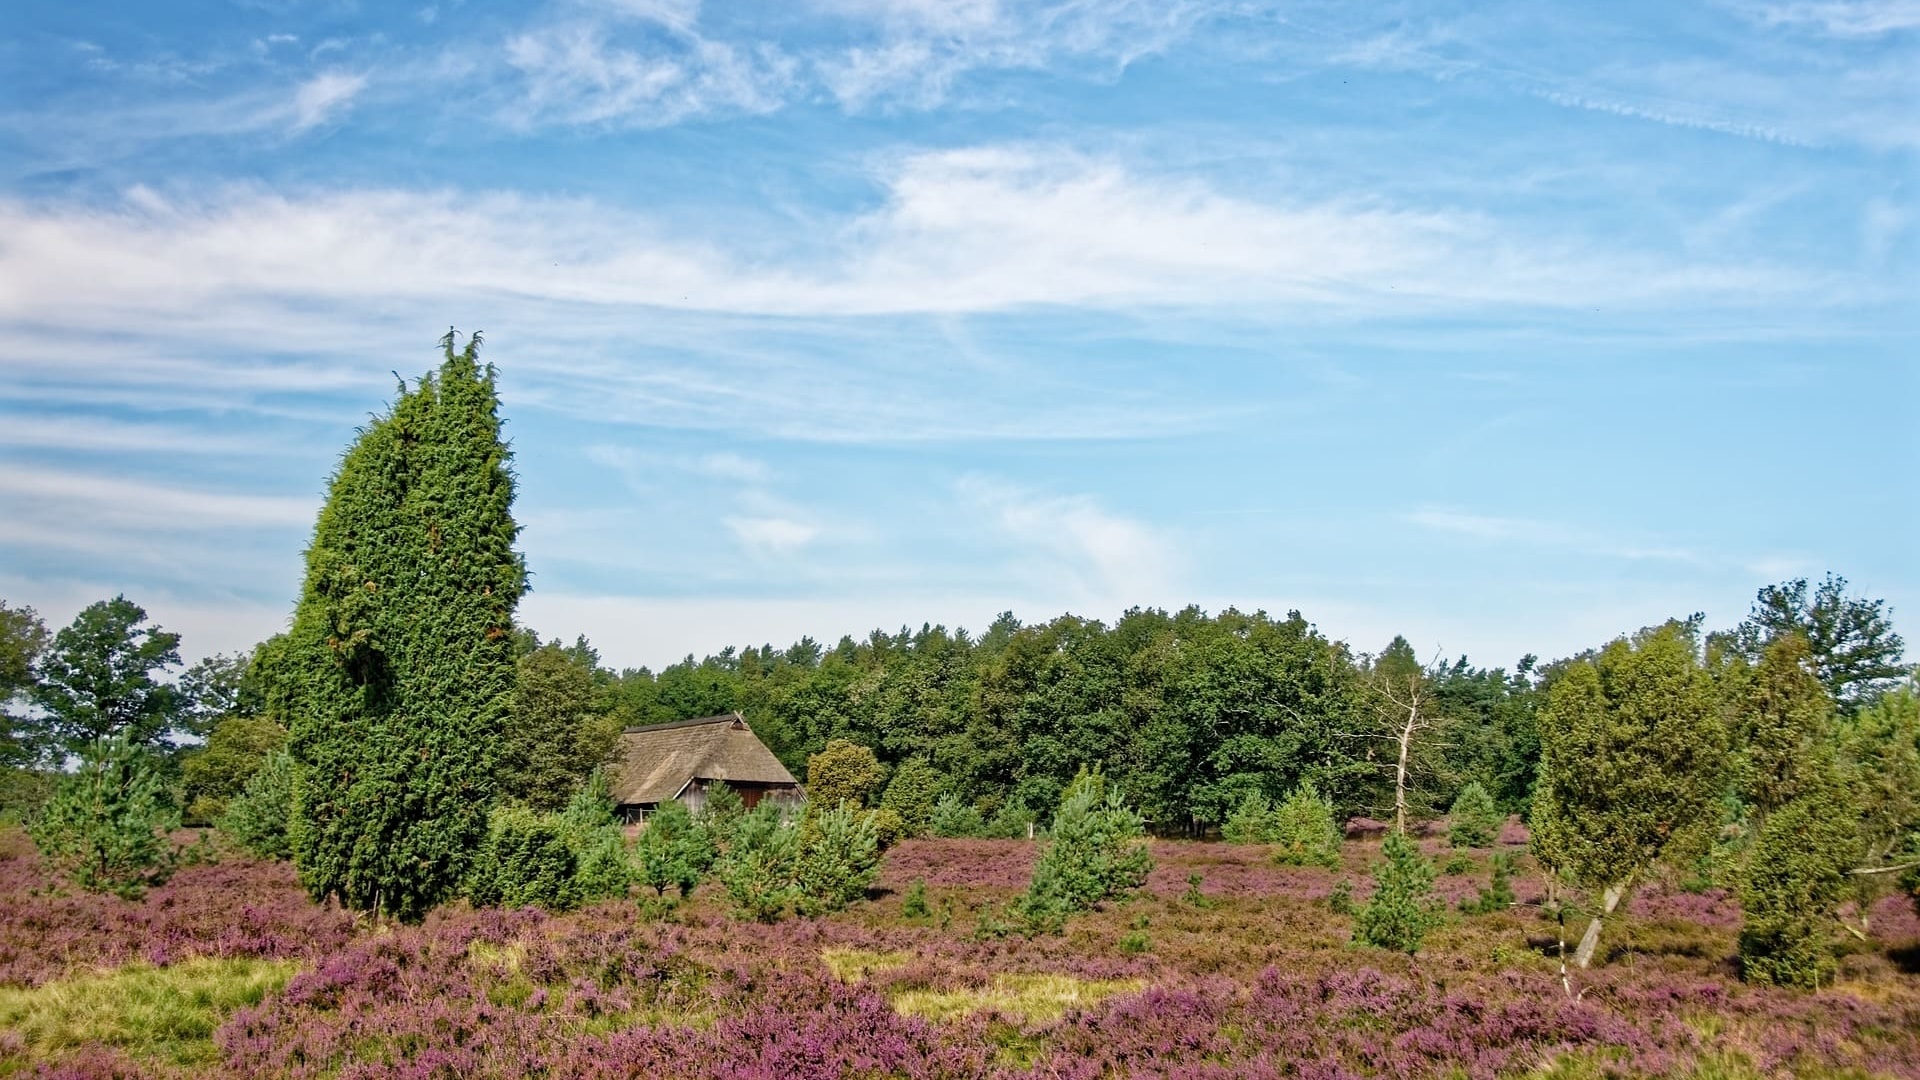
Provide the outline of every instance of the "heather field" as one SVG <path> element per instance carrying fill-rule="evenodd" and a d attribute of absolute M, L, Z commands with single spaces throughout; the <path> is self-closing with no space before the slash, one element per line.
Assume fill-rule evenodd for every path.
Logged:
<path fill-rule="evenodd" d="M 1723 894 L 1644 889 L 1610 936 L 1604 963 L 1576 976 L 1571 999 L 1558 984 L 1552 924 L 1540 918 L 1535 880 L 1516 877 L 1517 908 L 1494 915 L 1455 915 L 1414 958 L 1351 946 L 1349 918 L 1328 908 L 1337 882 L 1351 878 L 1361 899 L 1377 844 L 1349 842 L 1341 871 L 1276 867 L 1259 847 L 1156 841 L 1157 867 L 1141 895 L 1072 922 L 1064 937 L 982 935 L 982 919 L 1025 884 L 1036 849 L 1024 841 L 914 840 L 892 849 L 871 900 L 835 917 L 760 925 L 730 920 L 709 885 L 676 909 L 613 902 L 565 915 L 442 908 L 420 926 L 375 926 L 306 901 L 287 866 L 231 856 L 185 869 L 137 903 L 58 889 L 17 834 L 0 841 L 0 1075 L 262 1077 L 972 1077 L 1747 1076 L 1920 1077 L 1920 923 L 1902 900 L 1874 911 L 1878 941 L 1845 954 L 1838 983 L 1815 994 L 1742 985 L 1732 964 L 1737 913 Z M 1452 900 L 1470 897 L 1487 879 L 1484 851 L 1468 872 L 1443 875 L 1438 889 Z M 923 881 L 928 914 L 908 918 L 903 898 Z"/>

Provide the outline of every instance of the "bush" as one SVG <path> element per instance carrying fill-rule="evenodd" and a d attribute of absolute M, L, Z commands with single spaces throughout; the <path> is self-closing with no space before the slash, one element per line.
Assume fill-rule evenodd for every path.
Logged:
<path fill-rule="evenodd" d="M 181 762 L 181 782 L 185 821 L 192 825 L 213 824 L 224 814 L 231 801 L 239 797 L 249 781 L 286 742 L 287 733 L 279 723 L 268 717 L 232 716 L 215 725 L 204 746 L 187 754 Z"/>
<path fill-rule="evenodd" d="M 934 836 L 954 838 L 979 837 L 986 833 L 986 824 L 978 810 L 954 794 L 946 794 L 936 801 L 929 815 L 929 829 Z"/>
<path fill-rule="evenodd" d="M 1467 784 L 1460 790 L 1449 812 L 1448 836 L 1452 846 L 1459 848 L 1483 848 L 1492 846 L 1504 820 L 1491 796 L 1479 782 L 1475 781 Z"/>
<path fill-rule="evenodd" d="M 907 835 L 906 826 L 899 814 L 891 808 L 883 807 L 879 809 L 867 812 L 866 817 L 875 834 L 879 849 L 883 851 L 893 846 Z"/>
<path fill-rule="evenodd" d="M 930 913 L 927 901 L 924 879 L 916 878 L 909 887 L 903 899 L 902 916 L 908 918 L 926 918 Z"/>
<path fill-rule="evenodd" d="M 46 862 L 84 889 L 132 898 L 169 877 L 176 862 L 176 852 L 166 835 L 179 826 L 180 816 L 170 803 L 156 762 L 149 752 L 125 736 L 91 743 L 75 773 L 60 779 L 53 797 L 27 829 Z"/>
<path fill-rule="evenodd" d="M 695 820 L 683 804 L 671 801 L 659 806 L 649 818 L 638 839 L 637 852 L 640 884 L 654 888 L 657 896 L 664 896 L 668 887 L 677 888 L 682 898 L 688 895 L 712 866 L 716 856 L 713 842 L 703 824 Z"/>
<path fill-rule="evenodd" d="M 606 774 L 596 769 L 572 794 L 560 819 L 577 862 L 575 883 L 580 902 L 587 903 L 602 899 L 624 897 L 633 881 L 634 873 Z"/>
<path fill-rule="evenodd" d="M 985 824 L 980 834 L 991 838 L 1014 839 L 1030 839 L 1031 826 L 1037 822 L 1038 814 L 1022 801 L 1012 800 L 1001 806 Z"/>
<path fill-rule="evenodd" d="M 1028 890 L 1015 903 L 1015 910 L 1031 932 L 1060 932 L 1067 918 L 1106 900 L 1124 896 L 1143 884 L 1154 863 L 1144 837 L 1143 819 L 1124 804 L 1119 791 L 1106 791 L 1099 772 L 1077 777 L 1054 819 L 1050 839 L 1039 858 Z"/>
<path fill-rule="evenodd" d="M 1823 794 L 1800 797 L 1768 816 L 1757 838 L 1740 897 L 1744 917 L 1738 943 L 1741 972 L 1745 981 L 1813 989 L 1834 972 L 1831 939 L 1833 909 L 1846 893 L 1855 847 L 1853 822 L 1848 820 L 1850 807 L 1844 799 Z"/>
<path fill-rule="evenodd" d="M 1342 832 L 1335 821 L 1331 802 L 1322 796 L 1311 782 L 1303 782 L 1271 813 L 1270 840 L 1275 845 L 1274 860 L 1282 865 L 1339 867 Z"/>
<path fill-rule="evenodd" d="M 840 910 L 864 896 L 879 868 L 879 849 L 872 816 L 843 803 L 835 808 L 811 815 L 802 827 L 794 880 L 794 904 L 800 914 L 811 916 Z"/>
<path fill-rule="evenodd" d="M 497 808 L 490 817 L 488 835 L 469 872 L 467 895 L 476 906 L 520 907 L 534 905 L 558 912 L 577 907 L 583 898 L 575 880 L 579 865 L 565 822 L 558 815 L 543 815 L 522 807 Z"/>
<path fill-rule="evenodd" d="M 809 801 L 829 808 L 846 801 L 858 807 L 866 807 L 870 799 L 880 788 L 886 777 L 885 770 L 871 748 L 842 739 L 831 739 L 821 752 L 810 756 L 807 763 L 808 786 L 807 791 Z"/>
<path fill-rule="evenodd" d="M 1367 945 L 1411 953 L 1417 952 L 1424 936 L 1441 922 L 1439 898 L 1433 894 L 1434 868 L 1419 852 L 1416 846 L 1399 832 L 1391 832 L 1382 847 L 1387 860 L 1374 870 L 1374 893 L 1356 915 L 1355 940 Z"/>
<path fill-rule="evenodd" d="M 1511 886 L 1512 857 L 1504 854 L 1495 854 L 1491 861 L 1492 870 L 1490 883 L 1475 899 L 1460 902 L 1461 911 L 1471 914 L 1490 914 L 1509 909 L 1514 905 L 1516 898 Z"/>
<path fill-rule="evenodd" d="M 1248 792 L 1221 825 L 1222 840 L 1236 844 L 1259 844 L 1271 842 L 1275 829 L 1274 811 L 1266 796 L 1259 792 Z"/>
<path fill-rule="evenodd" d="M 901 819 L 901 836 L 920 836 L 927 832 L 944 783 L 941 775 L 926 759 L 916 757 L 905 760 L 898 766 L 880 801 L 881 809 L 894 812 Z"/>
<path fill-rule="evenodd" d="M 290 755 L 283 749 L 269 755 L 263 765 L 247 782 L 240 794 L 229 803 L 217 827 L 244 849 L 260 858 L 282 860 L 292 858 L 292 847 L 288 832 L 293 796 L 293 769 Z"/>
<path fill-rule="evenodd" d="M 747 813 L 743 800 L 729 784 L 717 783 L 707 788 L 702 808 L 698 816 L 699 822 L 716 844 L 723 845 L 731 840 L 740 821 Z"/>
<path fill-rule="evenodd" d="M 1355 914 L 1356 910 L 1352 895 L 1352 881 L 1343 877 L 1329 894 L 1328 905 L 1330 911 L 1335 914 L 1349 916 Z"/>
<path fill-rule="evenodd" d="M 798 854 L 797 830 L 784 824 L 776 805 L 766 801 L 737 820 L 731 840 L 716 864 L 717 874 L 738 914 L 763 922 L 777 922 L 794 898 L 794 872 Z"/>

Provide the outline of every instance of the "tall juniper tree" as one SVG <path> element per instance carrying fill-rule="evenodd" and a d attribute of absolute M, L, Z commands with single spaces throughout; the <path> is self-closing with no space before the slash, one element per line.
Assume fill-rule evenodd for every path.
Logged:
<path fill-rule="evenodd" d="M 351 907 L 415 920 L 458 888 L 473 852 L 484 839 L 495 787 L 497 746 L 512 703 L 515 669 L 512 618 L 527 581 L 511 510 L 515 486 L 501 432 L 494 372 L 477 361 L 479 334 L 457 352 L 452 331 L 442 341 L 445 362 L 411 389 L 402 384 L 392 408 L 362 429 L 333 477 L 307 556 L 306 581 L 286 647 L 292 759 L 296 768 L 291 842 L 303 882 L 316 898 L 334 897 Z"/>

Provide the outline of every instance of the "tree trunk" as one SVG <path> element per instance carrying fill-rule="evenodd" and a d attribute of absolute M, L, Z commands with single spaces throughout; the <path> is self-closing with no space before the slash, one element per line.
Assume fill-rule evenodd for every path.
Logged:
<path fill-rule="evenodd" d="M 1598 943 L 1604 918 L 1610 916 L 1625 894 L 1628 883 L 1622 882 L 1603 889 L 1601 911 L 1592 918 L 1576 950 L 1574 963 L 1582 969 L 1588 968 Z"/>
<path fill-rule="evenodd" d="M 1399 741 L 1399 752 L 1396 770 L 1395 819 L 1397 831 L 1404 836 L 1406 831 L 1406 784 L 1410 744 L 1417 715 L 1417 710 L 1410 710 L 1408 719 L 1400 734 Z"/>

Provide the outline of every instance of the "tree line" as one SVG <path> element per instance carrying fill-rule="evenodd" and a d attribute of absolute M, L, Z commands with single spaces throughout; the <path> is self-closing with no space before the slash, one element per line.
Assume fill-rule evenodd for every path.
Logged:
<path fill-rule="evenodd" d="M 607 761 L 621 727 L 739 711 L 791 769 L 811 775 L 853 747 L 872 763 L 851 802 L 896 810 L 909 830 L 982 831 L 1048 819 L 1089 768 L 1156 833 L 1199 836 L 1310 794 L 1340 815 L 1390 818 L 1397 833 L 1470 795 L 1532 824 L 1537 853 L 1589 921 L 1574 958 L 1588 960 L 1605 920 L 1634 886 L 1657 873 L 1735 863 L 1757 909 L 1778 908 L 1771 934 L 1794 937 L 1798 919 L 1827 918 L 1844 892 L 1890 881 L 1913 856 L 1920 728 L 1903 644 L 1884 601 L 1854 596 L 1836 575 L 1763 587 L 1745 621 L 1711 633 L 1698 615 L 1637 631 L 1570 658 L 1489 669 L 1462 658 L 1423 660 L 1403 637 L 1367 653 L 1324 635 L 1300 613 L 1131 609 L 1110 624 L 1069 614 L 1031 625 L 1005 613 L 977 635 L 932 625 L 841 640 L 733 648 L 661 669 L 609 670 L 586 639 L 546 640 L 514 619 L 526 583 L 493 371 L 448 335 L 443 362 L 361 430 L 328 485 L 292 627 L 243 656 L 210 657 L 172 680 L 179 642 L 124 596 L 94 604 L 55 634 L 30 610 L 0 605 L 0 674 L 7 703 L 0 747 L 13 812 L 31 814 L 69 765 L 150 756 L 167 782 L 142 797 L 196 822 L 230 817 L 262 775 L 276 777 L 282 842 L 314 896 L 411 919 L 460 890 L 497 832 L 496 807 L 560 814 Z M 1767 852 L 1784 874 L 1768 885 L 1748 865 Z"/>

